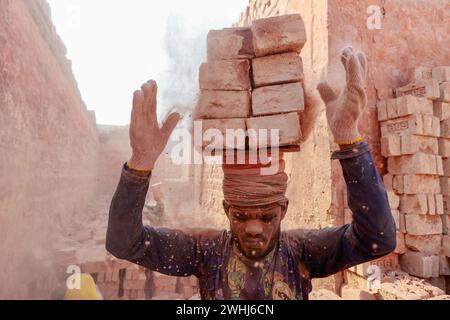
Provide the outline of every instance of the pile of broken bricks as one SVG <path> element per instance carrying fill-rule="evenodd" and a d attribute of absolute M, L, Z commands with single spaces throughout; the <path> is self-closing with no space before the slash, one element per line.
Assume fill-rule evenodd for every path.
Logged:
<path fill-rule="evenodd" d="M 196 120 L 202 122 L 203 134 L 209 129 L 219 129 L 223 137 L 224 149 L 255 149 L 273 146 L 278 147 L 299 145 L 302 137 L 299 113 L 304 110 L 303 65 L 299 55 L 306 41 L 305 25 L 300 15 L 295 14 L 268 18 L 254 21 L 250 28 L 228 28 L 221 30 L 213 30 L 208 33 L 208 45 L 207 62 L 201 65 L 199 74 L 200 94 L 197 107 Z M 224 137 L 227 129 L 242 130 L 248 138 L 237 142 Z M 279 143 L 270 139 L 271 129 L 279 129 Z M 260 132 L 259 129 L 266 129 L 269 137 L 261 138 L 251 132 Z M 205 138 L 202 147 L 207 147 L 212 141 Z"/>
<path fill-rule="evenodd" d="M 396 251 L 399 255 L 399 261 L 402 269 L 412 275 L 427 279 L 442 288 L 446 287 L 445 282 L 450 282 L 450 208 L 448 204 L 450 200 L 450 67 L 423 68 L 415 68 L 414 78 L 411 84 L 394 90 L 396 98 L 378 102 L 378 117 L 381 129 L 381 154 L 388 159 L 388 174 L 383 177 L 393 214 L 397 224 L 397 247 Z"/>

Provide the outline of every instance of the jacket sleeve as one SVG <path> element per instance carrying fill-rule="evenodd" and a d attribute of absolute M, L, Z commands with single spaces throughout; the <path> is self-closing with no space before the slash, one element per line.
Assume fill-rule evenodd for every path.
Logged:
<path fill-rule="evenodd" d="M 385 256 L 395 250 L 396 244 L 396 228 L 389 204 L 387 194 L 382 180 L 377 171 L 367 143 L 363 142 L 351 149 L 335 152 L 331 158 L 340 160 L 348 192 L 348 204 L 353 214 L 353 224 L 319 230 L 298 230 L 288 233 L 288 237 L 299 260 L 309 272 L 309 278 L 319 278 L 329 276 L 349 267 Z"/>
<path fill-rule="evenodd" d="M 119 184 L 111 202 L 106 240 L 106 249 L 115 257 L 135 263 L 164 274 L 176 276 L 182 276 L 199 275 L 203 257 L 202 242 L 208 243 L 206 239 L 216 236 L 215 232 L 199 231 L 182 231 L 144 226 L 142 220 L 142 213 L 149 186 L 150 177 L 142 177 L 135 175 L 123 168 Z"/>

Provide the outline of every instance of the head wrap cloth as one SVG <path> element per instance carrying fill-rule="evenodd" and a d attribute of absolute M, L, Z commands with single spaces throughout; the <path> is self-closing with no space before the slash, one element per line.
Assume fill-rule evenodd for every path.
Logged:
<path fill-rule="evenodd" d="M 268 165 L 223 165 L 224 176 L 223 183 L 223 188 L 224 198 L 228 205 L 242 207 L 261 206 L 288 201 L 285 195 L 287 188 L 288 175 L 284 172 L 285 164 L 284 160 L 280 159 L 278 165 L 278 171 L 272 175 L 262 175 L 260 170 L 277 164 L 273 162 Z"/>

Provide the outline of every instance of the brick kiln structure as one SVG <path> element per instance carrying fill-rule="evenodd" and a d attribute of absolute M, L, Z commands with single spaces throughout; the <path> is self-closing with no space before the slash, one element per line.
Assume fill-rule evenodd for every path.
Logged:
<path fill-rule="evenodd" d="M 369 61 L 368 106 L 359 129 L 371 146 L 378 170 L 384 177 L 393 214 L 398 222 L 398 246 L 395 253 L 383 259 L 355 267 L 329 278 L 314 281 L 313 299 L 445 299 L 444 292 L 449 290 L 449 214 L 447 205 L 449 193 L 449 143 L 448 68 L 438 68 L 450 64 L 450 26 L 442 22 L 450 20 L 448 1 L 339 0 L 307 1 L 281 0 L 251 0 L 234 29 L 210 32 L 207 62 L 230 59 L 213 40 L 227 32 L 248 36 L 247 30 L 259 19 L 286 14 L 300 14 L 304 21 L 307 41 L 301 49 L 301 60 L 297 54 L 299 47 L 268 57 L 264 47 L 257 48 L 257 58 L 247 48 L 227 44 L 232 60 L 253 59 L 253 80 L 231 79 L 232 93 L 205 92 L 220 89 L 203 82 L 199 105 L 223 99 L 247 107 L 240 110 L 235 108 L 218 118 L 249 118 L 258 98 L 251 100 L 248 90 L 301 82 L 304 75 L 314 81 L 326 76 L 334 83 L 342 82 L 343 70 L 339 60 L 340 49 L 349 44 L 366 52 Z M 78 91 L 65 50 L 50 21 L 48 4 L 42 0 L 2 0 L 0 4 L 0 125 L 1 131 L 0 150 L 5 156 L 0 159 L 0 247 L 1 253 L 0 298 L 61 298 L 65 292 L 66 266 L 78 264 L 83 272 L 92 274 L 106 299 L 198 299 L 196 278 L 170 278 L 113 258 L 104 249 L 108 205 L 123 163 L 129 155 L 126 127 L 96 129 L 92 114 L 87 111 Z M 330 138 L 325 113 L 322 112 L 311 138 L 301 145 L 302 152 L 285 155 L 286 171 L 290 178 L 288 195 L 291 204 L 283 228 L 320 228 L 340 225 L 351 220 L 339 163 L 331 162 L 330 154 L 335 147 Z M 178 228 L 188 216 L 192 225 L 197 220 L 211 227 L 225 228 L 227 223 L 222 207 L 222 173 L 219 167 L 199 165 L 188 168 L 186 177 L 192 187 L 175 180 L 164 185 L 164 191 L 193 199 L 184 215 L 172 223 Z M 161 157 L 152 183 L 163 180 L 168 172 L 175 177 L 180 176 L 178 169 L 172 169 L 168 157 Z M 381 15 L 381 29 L 368 28 L 368 6 L 377 6 Z M 369 265 L 378 265 L 381 271 L 379 287 L 366 288 L 371 275 Z M 216 118 L 218 109 L 204 108 L 203 119 Z M 245 62 L 230 62 L 230 68 L 247 68 Z M 278 63 L 277 75 L 264 65 Z M 255 108 L 267 117 L 264 102 Z M 292 106 L 281 105 L 282 113 L 293 111 Z M 300 96 L 294 110 L 302 109 Z M 174 204 L 170 211 L 178 212 L 180 208 Z M 95 203 L 89 202 L 92 195 L 96 195 Z M 168 197 L 170 204 L 177 199 Z"/>

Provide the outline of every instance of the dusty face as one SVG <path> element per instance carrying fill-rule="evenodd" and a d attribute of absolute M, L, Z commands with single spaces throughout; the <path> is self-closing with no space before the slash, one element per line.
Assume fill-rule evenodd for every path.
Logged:
<path fill-rule="evenodd" d="M 261 258 L 268 254 L 274 247 L 279 236 L 281 222 L 284 217 L 287 210 L 287 204 L 285 208 L 278 204 L 274 204 L 258 207 L 244 207 L 228 206 L 224 203 L 225 210 L 229 219 L 232 234 L 239 247 L 240 251 L 248 258 L 253 259 Z"/>

